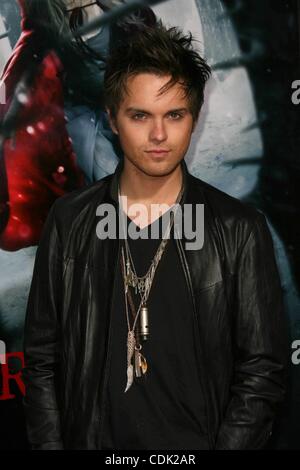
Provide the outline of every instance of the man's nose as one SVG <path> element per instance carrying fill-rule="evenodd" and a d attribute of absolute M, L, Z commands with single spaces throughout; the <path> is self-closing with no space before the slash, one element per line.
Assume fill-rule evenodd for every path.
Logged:
<path fill-rule="evenodd" d="M 153 122 L 152 127 L 150 133 L 150 139 L 152 142 L 156 142 L 159 143 L 165 141 L 167 138 L 167 133 L 165 125 L 163 121 L 161 120 L 157 120 Z"/>

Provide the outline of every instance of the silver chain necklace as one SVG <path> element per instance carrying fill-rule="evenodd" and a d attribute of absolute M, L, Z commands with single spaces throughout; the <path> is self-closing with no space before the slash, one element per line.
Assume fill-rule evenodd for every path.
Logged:
<path fill-rule="evenodd" d="M 149 336 L 148 319 L 148 309 L 147 304 L 156 271 L 169 239 L 178 205 L 172 213 L 165 233 L 147 272 L 144 276 L 138 276 L 135 267 L 125 231 L 125 214 L 122 208 L 120 190 L 118 186 L 119 209 L 122 213 L 121 220 L 123 231 L 126 256 L 126 262 L 123 247 L 122 250 L 122 255 L 125 271 L 123 274 L 125 298 L 128 333 L 127 338 L 127 384 L 125 390 L 125 394 L 129 389 L 134 381 L 134 376 L 139 377 L 147 371 L 147 361 L 141 353 L 141 344 L 138 349 L 135 334 L 136 323 L 142 311 L 141 322 L 145 339 Z M 132 328 L 130 325 L 128 310 L 128 291 L 129 287 L 135 288 L 135 293 L 139 292 L 141 299 Z M 184 189 L 183 185 L 176 199 L 175 205 L 179 203 L 182 197 Z M 135 368 L 132 363 L 133 357 Z"/>

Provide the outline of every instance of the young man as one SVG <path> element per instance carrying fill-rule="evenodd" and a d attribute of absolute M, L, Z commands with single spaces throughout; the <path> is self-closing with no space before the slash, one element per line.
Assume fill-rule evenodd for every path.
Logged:
<path fill-rule="evenodd" d="M 47 220 L 37 254 L 27 311 L 24 342 L 26 395 L 24 399 L 29 439 L 34 449 L 254 449 L 264 448 L 270 436 L 277 406 L 283 400 L 286 351 L 281 289 L 271 238 L 264 215 L 189 174 L 184 160 L 203 101 L 204 87 L 210 73 L 209 67 L 193 48 L 191 36 L 185 36 L 177 29 L 159 25 L 137 34 L 128 45 L 115 51 L 108 64 L 105 79 L 107 106 L 113 131 L 118 135 L 125 156 L 115 173 L 83 190 L 64 196 L 55 202 Z M 159 217 L 151 210 L 154 204 L 163 205 Z M 119 215 L 109 224 L 106 215 L 114 212 Z M 159 237 L 145 237 L 152 229 Z M 196 244 L 191 243 L 191 233 L 195 233 Z M 185 228 L 180 232 L 180 220 Z"/>

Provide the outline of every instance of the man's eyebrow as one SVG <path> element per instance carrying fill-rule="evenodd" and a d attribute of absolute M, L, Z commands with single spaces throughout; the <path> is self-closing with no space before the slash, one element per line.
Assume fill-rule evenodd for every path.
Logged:
<path fill-rule="evenodd" d="M 141 113 L 149 115 L 151 115 L 152 114 L 148 111 L 141 109 L 132 107 L 128 107 L 125 112 L 128 113 Z M 172 113 L 189 112 L 189 109 L 184 107 L 182 108 L 177 108 L 171 109 L 166 112 L 166 114 Z"/>
<path fill-rule="evenodd" d="M 178 108 L 172 109 L 167 112 L 167 114 L 170 113 L 176 113 L 189 112 L 189 109 L 185 107 L 181 107 L 183 108 Z"/>
<path fill-rule="evenodd" d="M 142 109 L 132 107 L 128 107 L 130 108 L 127 108 L 125 112 L 128 113 L 137 113 L 150 114 L 152 114 L 147 111 Z"/>

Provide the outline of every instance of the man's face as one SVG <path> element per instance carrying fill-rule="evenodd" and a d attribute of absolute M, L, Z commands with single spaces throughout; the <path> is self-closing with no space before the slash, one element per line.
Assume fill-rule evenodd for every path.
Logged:
<path fill-rule="evenodd" d="M 184 96 L 183 87 L 177 83 L 166 92 L 158 96 L 161 88 L 169 81 L 170 77 L 166 76 L 161 77 L 150 73 L 143 73 L 129 79 L 127 83 L 128 93 L 124 96 L 114 121 L 110 118 L 112 129 L 119 137 L 120 143 L 124 153 L 125 164 L 133 166 L 139 171 L 150 176 L 166 176 L 176 169 L 188 150 L 194 126 L 192 115 L 189 108 L 188 98 Z"/>

